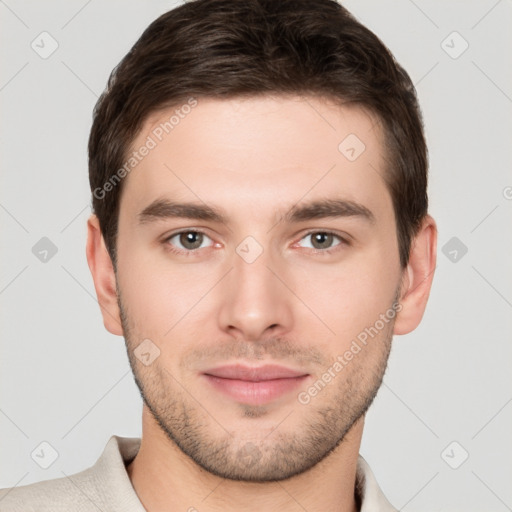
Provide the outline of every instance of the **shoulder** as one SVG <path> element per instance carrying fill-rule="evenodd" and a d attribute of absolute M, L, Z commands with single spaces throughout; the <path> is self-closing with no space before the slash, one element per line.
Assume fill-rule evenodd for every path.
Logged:
<path fill-rule="evenodd" d="M 97 510 L 98 497 L 94 491 L 94 475 L 90 469 L 64 477 L 11 488 L 0 489 L 0 512 L 36 512 L 80 511 Z"/>
<path fill-rule="evenodd" d="M 141 510 L 140 502 L 137 498 L 125 469 L 125 464 L 135 456 L 140 446 L 140 438 L 128 438 L 112 435 L 100 456 L 94 465 L 80 472 L 63 477 L 10 488 L 0 489 L 0 512 L 94 512 L 119 509 L 126 510 Z"/>

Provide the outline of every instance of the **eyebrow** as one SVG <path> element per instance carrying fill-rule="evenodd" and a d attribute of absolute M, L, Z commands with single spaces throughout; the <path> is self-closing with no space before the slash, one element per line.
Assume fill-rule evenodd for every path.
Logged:
<path fill-rule="evenodd" d="M 323 199 L 309 202 L 300 206 L 295 205 L 285 213 L 282 220 L 288 223 L 294 223 L 325 218 L 358 217 L 370 223 L 375 223 L 375 216 L 368 208 L 361 204 L 353 201 L 340 199 Z M 160 220 L 172 218 L 182 218 L 215 222 L 221 224 L 229 224 L 229 219 L 221 210 L 201 203 L 188 203 L 176 202 L 165 199 L 156 199 L 138 214 L 139 224 L 145 224 Z"/>

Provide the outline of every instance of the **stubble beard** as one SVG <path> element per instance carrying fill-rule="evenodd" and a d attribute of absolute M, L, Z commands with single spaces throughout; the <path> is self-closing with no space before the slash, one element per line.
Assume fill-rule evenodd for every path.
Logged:
<path fill-rule="evenodd" d="M 134 334 L 131 322 L 118 290 L 118 301 L 129 362 L 143 401 L 168 439 L 201 468 L 218 477 L 234 480 L 259 483 L 284 480 L 305 472 L 323 460 L 341 444 L 352 427 L 365 414 L 372 403 L 381 385 L 390 353 L 394 320 L 385 327 L 379 339 L 374 339 L 369 342 L 377 345 L 375 361 L 368 363 L 372 358 L 365 358 L 364 347 L 339 375 L 308 404 L 303 406 L 296 399 L 275 423 L 274 430 L 256 435 L 234 430 L 228 425 L 224 425 L 215 418 L 215 410 L 209 410 L 208 405 L 199 403 L 157 358 L 150 366 L 144 367 L 134 354 L 139 337 Z M 249 418 L 255 421 L 269 414 L 267 406 L 239 405 L 240 418 Z M 298 412 L 302 418 L 291 430 L 286 419 L 293 419 Z M 266 345 L 259 346 L 259 353 L 265 353 Z"/>

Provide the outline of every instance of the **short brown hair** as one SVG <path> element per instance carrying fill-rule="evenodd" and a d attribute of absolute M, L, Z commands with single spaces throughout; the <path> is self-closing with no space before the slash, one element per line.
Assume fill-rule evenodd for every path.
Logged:
<path fill-rule="evenodd" d="M 395 214 L 401 267 L 408 263 L 411 242 L 428 210 L 427 177 L 428 161 L 421 114 L 412 80 L 380 40 L 334 0 L 195 0 L 184 4 L 164 14 L 151 23 L 128 53 L 110 75 L 107 87 L 96 104 L 89 142 L 89 173 L 93 210 L 98 217 L 103 237 L 115 268 L 116 264 L 116 239 L 123 180 L 105 192 L 104 186 L 123 165 L 131 145 L 147 117 L 155 111 L 195 98 L 207 97 L 222 99 L 270 94 L 314 95 L 360 106 L 375 114 L 384 126 L 388 164 L 383 176 L 391 195 Z"/>

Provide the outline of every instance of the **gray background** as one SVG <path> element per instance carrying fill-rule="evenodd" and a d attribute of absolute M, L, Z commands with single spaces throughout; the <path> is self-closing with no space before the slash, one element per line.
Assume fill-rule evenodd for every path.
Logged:
<path fill-rule="evenodd" d="M 421 326 L 411 334 L 395 338 L 385 382 L 367 417 L 361 452 L 369 462 L 385 494 L 396 507 L 409 511 L 512 511 L 512 378 L 511 373 L 512 289 L 511 252 L 512 188 L 511 161 L 512 65 L 511 0 L 452 1 L 430 0 L 371 1 L 351 0 L 343 3 L 387 44 L 415 82 L 423 109 L 430 152 L 430 210 L 439 226 L 438 264 L 430 301 Z M 85 255 L 86 220 L 90 212 L 86 149 L 93 107 L 110 72 L 153 19 L 177 4 L 170 1 L 30 1 L 0 0 L 2 64 L 0 81 L 2 162 L 0 197 L 1 246 L 0 299 L 1 333 L 0 386 L 0 487 L 10 487 L 71 474 L 94 464 L 111 434 L 139 437 L 141 433 L 141 401 L 130 371 L 122 337 L 112 336 L 104 329 Z M 40 41 L 44 30 L 59 43 L 56 52 L 44 59 L 31 46 L 32 41 L 49 51 L 51 40 Z M 58 250 L 43 257 L 38 241 L 47 236 Z M 39 465 L 51 462 L 52 449 L 39 443 L 46 441 L 59 455 L 46 470 Z M 31 453 L 46 453 L 40 460 Z"/>

